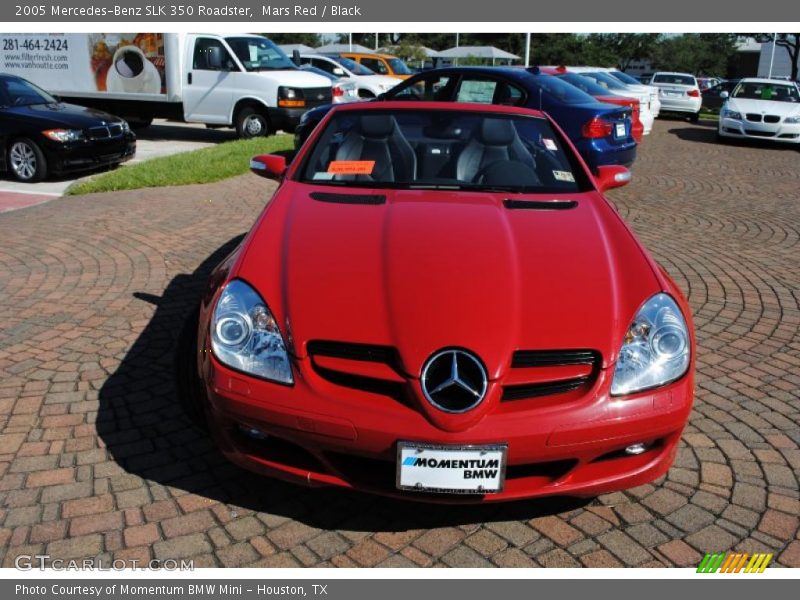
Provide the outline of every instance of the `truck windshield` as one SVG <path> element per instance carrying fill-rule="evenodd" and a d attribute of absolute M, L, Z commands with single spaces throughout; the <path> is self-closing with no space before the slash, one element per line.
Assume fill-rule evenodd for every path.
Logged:
<path fill-rule="evenodd" d="M 290 58 L 277 46 L 268 39 L 253 37 L 227 37 L 227 42 L 247 71 L 276 70 L 293 70 L 297 68 Z"/>

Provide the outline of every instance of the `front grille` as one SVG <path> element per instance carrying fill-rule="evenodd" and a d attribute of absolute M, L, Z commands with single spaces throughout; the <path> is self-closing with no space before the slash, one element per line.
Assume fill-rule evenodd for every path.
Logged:
<path fill-rule="evenodd" d="M 312 355 L 319 355 L 337 358 L 362 361 L 390 363 L 396 360 L 396 353 L 393 348 L 386 346 L 355 343 L 330 341 L 315 340 L 308 343 L 307 348 L 308 353 Z"/>
<path fill-rule="evenodd" d="M 321 87 L 319 88 L 304 88 L 302 91 L 306 106 L 314 106 L 326 104 L 330 104 L 332 101 L 332 87 Z"/>
<path fill-rule="evenodd" d="M 117 123 L 112 124 L 92 127 L 87 130 L 89 139 L 96 140 L 108 139 L 118 137 L 122 135 L 123 131 L 122 125 Z"/>
<path fill-rule="evenodd" d="M 765 115 L 764 118 L 764 122 L 766 123 L 770 123 L 772 124 L 780 122 L 780 116 L 776 115 Z"/>
<path fill-rule="evenodd" d="M 510 377 L 514 379 L 515 383 L 504 386 L 502 400 L 510 401 L 565 394 L 580 389 L 594 382 L 601 364 L 601 356 L 598 351 L 587 349 L 570 349 L 566 350 L 521 350 L 513 353 Z M 521 375 L 514 372 L 516 370 L 525 370 Z"/>
<path fill-rule="evenodd" d="M 762 115 L 754 113 L 746 113 L 746 119 L 751 122 L 761 122 L 762 120 Z"/>
<path fill-rule="evenodd" d="M 594 366 L 599 360 L 599 353 L 593 350 L 583 349 L 576 350 L 523 350 L 515 352 L 512 358 L 512 368 L 519 368 L 549 366 L 578 365 L 590 365 Z"/>
<path fill-rule="evenodd" d="M 774 137 L 776 132 L 760 131 L 760 130 L 746 129 L 745 131 L 747 135 L 761 137 Z"/>
<path fill-rule="evenodd" d="M 318 340 L 307 343 L 307 349 L 315 373 L 327 381 L 336 385 L 361 391 L 389 397 L 403 404 L 408 404 L 408 388 L 399 368 L 399 358 L 394 348 L 386 346 L 356 343 Z M 373 363 L 385 368 L 377 374 L 364 374 L 356 365 L 360 363 Z M 318 357 L 340 359 L 344 362 L 333 367 L 326 366 L 314 359 Z M 353 360 L 351 364 L 346 363 Z"/>

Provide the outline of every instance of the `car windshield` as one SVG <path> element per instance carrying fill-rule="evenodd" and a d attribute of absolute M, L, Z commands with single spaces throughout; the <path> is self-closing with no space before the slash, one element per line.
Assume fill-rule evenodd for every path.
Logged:
<path fill-rule="evenodd" d="M 392 69 L 393 73 L 401 75 L 410 75 L 413 73 L 404 62 L 404 61 L 398 58 L 388 58 L 387 61 Z"/>
<path fill-rule="evenodd" d="M 800 102 L 800 94 L 796 86 L 772 83 L 750 82 L 741 82 L 732 93 L 732 97 L 738 99 L 749 99 L 764 100 L 795 103 Z"/>
<path fill-rule="evenodd" d="M 622 82 L 629 85 L 641 85 L 641 82 L 633 77 L 619 70 L 615 70 L 608 73 L 617 79 Z"/>
<path fill-rule="evenodd" d="M 568 73 L 561 75 L 557 75 L 557 77 L 576 87 L 582 91 L 592 96 L 608 96 L 609 90 L 601 86 L 592 79 L 588 77 L 583 77 L 579 74 L 575 73 Z"/>
<path fill-rule="evenodd" d="M 590 79 L 600 86 L 608 90 L 619 91 L 623 92 L 628 90 L 627 86 L 611 75 L 605 72 L 584 72 L 579 74 Z"/>
<path fill-rule="evenodd" d="M 544 118 L 488 112 L 453 110 L 362 110 L 335 111 L 314 143 L 300 172 L 300 181 L 321 185 L 349 187 L 488 191 L 514 193 L 573 193 L 591 188 L 586 175 L 568 145 Z"/>
<path fill-rule="evenodd" d="M 359 76 L 366 76 L 375 75 L 376 73 L 367 67 L 358 63 L 355 61 L 347 58 L 334 56 L 330 58 L 345 68 L 353 74 Z"/>
<path fill-rule="evenodd" d="M 7 107 L 12 106 L 27 106 L 41 104 L 52 104 L 57 103 L 57 99 L 28 81 L 17 78 L 0 78 L 0 105 Z"/>
<path fill-rule="evenodd" d="M 692 86 L 696 86 L 697 83 L 694 77 L 690 75 L 672 74 L 656 74 L 653 79 L 653 83 L 658 83 L 679 85 Z"/>
<path fill-rule="evenodd" d="M 572 85 L 554 76 L 541 74 L 532 76 L 536 86 L 542 89 L 543 93 L 548 94 L 556 100 L 566 104 L 579 104 L 594 103 L 595 101 L 593 97 Z M 538 90 L 534 96 L 534 106 L 538 106 Z"/>
<path fill-rule="evenodd" d="M 278 70 L 293 70 L 297 68 L 293 61 L 277 46 L 268 39 L 252 37 L 227 37 L 227 42 L 247 71 Z"/>

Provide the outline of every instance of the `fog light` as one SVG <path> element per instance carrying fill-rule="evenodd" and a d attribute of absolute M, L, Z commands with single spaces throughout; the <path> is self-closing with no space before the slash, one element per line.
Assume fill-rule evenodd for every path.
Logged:
<path fill-rule="evenodd" d="M 253 439 L 261 440 L 268 439 L 269 435 L 260 430 L 246 425 L 239 424 L 239 429 L 243 434 Z"/>
<path fill-rule="evenodd" d="M 646 451 L 647 447 L 645 443 L 636 443 L 625 448 L 626 454 L 633 455 L 637 455 L 641 454 Z"/>

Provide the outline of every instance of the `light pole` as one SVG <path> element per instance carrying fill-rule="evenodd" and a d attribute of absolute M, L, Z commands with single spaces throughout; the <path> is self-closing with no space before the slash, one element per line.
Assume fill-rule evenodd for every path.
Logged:
<path fill-rule="evenodd" d="M 769 72 L 768 78 L 771 79 L 772 77 L 774 61 L 775 54 L 775 50 L 777 39 L 777 32 L 773 36 Z"/>

